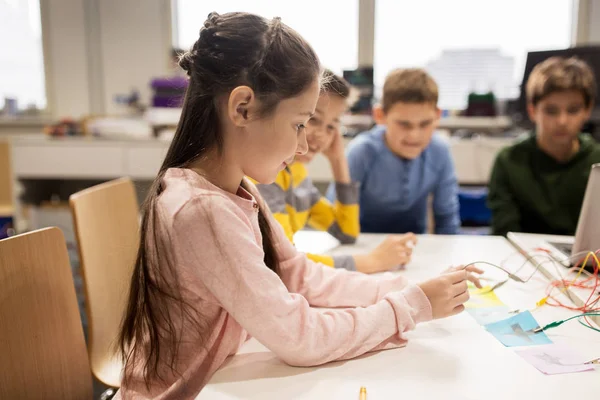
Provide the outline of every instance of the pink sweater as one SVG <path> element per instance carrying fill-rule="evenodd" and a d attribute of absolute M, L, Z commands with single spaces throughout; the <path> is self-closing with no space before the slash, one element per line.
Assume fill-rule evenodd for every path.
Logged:
<path fill-rule="evenodd" d="M 175 263 L 185 296 L 201 314 L 207 330 L 204 334 L 204 346 L 199 346 L 195 329 L 182 325 L 182 340 L 177 367 L 179 374 L 172 375 L 166 384 L 156 383 L 147 391 L 140 374 L 134 374 L 130 386 L 122 388 L 116 398 L 135 399 L 183 399 L 194 398 L 228 357 L 236 353 L 242 344 L 252 336 L 287 363 L 294 366 L 312 366 L 355 357 L 367 352 L 402 346 L 406 342 L 402 334 L 420 322 L 432 319 L 431 305 L 422 290 L 401 276 L 389 274 L 377 277 L 325 267 L 310 260 L 294 248 L 270 213 L 266 216 L 272 229 L 280 263 L 280 277 L 263 263 L 262 241 L 258 223 L 257 191 L 252 185 L 250 194 L 241 187 L 236 195 L 223 191 L 189 169 L 169 169 L 164 178 L 165 191 L 159 197 L 158 208 L 161 224 L 157 228 L 161 237 L 168 237 L 170 256 Z"/>

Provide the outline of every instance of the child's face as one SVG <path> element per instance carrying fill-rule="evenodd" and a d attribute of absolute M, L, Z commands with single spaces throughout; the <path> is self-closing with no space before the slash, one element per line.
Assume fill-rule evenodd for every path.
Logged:
<path fill-rule="evenodd" d="M 320 95 L 316 107 L 314 116 L 309 120 L 306 130 L 306 134 L 308 145 L 308 150 L 306 154 L 297 156 L 296 161 L 304 163 L 309 163 L 314 157 L 318 153 L 328 149 L 332 142 L 335 136 L 340 134 L 340 119 L 347 107 L 345 99 L 335 94 L 325 93 Z"/>
<path fill-rule="evenodd" d="M 386 141 L 389 148 L 397 155 L 406 159 L 412 159 L 417 158 L 430 143 L 433 133 L 438 124 L 440 115 L 440 110 L 434 105 L 430 103 L 407 103 L 399 102 L 392 105 L 386 113 L 380 108 L 375 108 L 374 113 L 375 119 L 377 123 L 386 126 Z"/>
<path fill-rule="evenodd" d="M 558 146 L 570 146 L 577 137 L 584 123 L 589 119 L 592 107 L 586 107 L 584 96 L 580 91 L 574 90 L 566 90 L 568 91 L 553 92 L 542 98 L 535 106 L 531 104 L 528 105 L 528 111 L 530 119 L 535 123 L 537 136 L 540 140 L 549 145 Z"/>
<path fill-rule="evenodd" d="M 250 176 L 260 183 L 269 184 L 274 181 L 278 173 L 294 160 L 294 156 L 306 153 L 308 147 L 306 139 L 306 128 L 310 116 L 314 113 L 320 89 L 317 79 L 302 93 L 295 97 L 281 101 L 276 107 L 273 113 L 267 117 L 254 119 L 246 125 L 243 133 L 238 136 L 239 140 L 237 151 L 241 160 L 241 165 L 244 175 Z"/>

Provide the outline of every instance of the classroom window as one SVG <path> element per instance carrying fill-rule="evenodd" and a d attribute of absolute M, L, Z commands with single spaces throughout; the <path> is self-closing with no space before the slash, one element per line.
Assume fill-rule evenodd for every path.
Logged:
<path fill-rule="evenodd" d="M 2 44 L 0 54 L 0 108 L 4 108 L 6 99 L 12 99 L 10 108 L 16 107 L 21 110 L 32 107 L 39 109 L 46 109 L 46 97 L 42 40 L 42 36 L 39 0 L 0 0 L 0 38 Z"/>
<path fill-rule="evenodd" d="M 396 67 L 423 67 L 431 73 L 440 87 L 440 109 L 461 109 L 466 106 L 467 94 L 471 91 L 483 91 L 494 90 L 498 98 L 512 98 L 518 96 L 528 51 L 558 49 L 570 47 L 573 0 L 506 0 L 493 2 L 477 0 L 426 0 L 414 1 L 376 0 L 375 33 L 374 77 L 376 86 L 381 87 L 387 73 Z"/>
<path fill-rule="evenodd" d="M 239 11 L 251 12 L 268 18 L 281 17 L 282 22 L 299 32 L 313 47 L 319 56 L 323 65 L 337 73 L 341 74 L 344 69 L 353 69 L 357 68 L 358 48 L 358 0 L 306 0 L 299 2 L 263 0 L 224 0 L 217 2 L 210 2 L 194 0 L 174 0 L 173 6 L 174 28 L 173 32 L 174 46 L 186 49 L 192 45 L 198 37 L 199 30 L 208 14 L 213 11 L 220 13 Z"/>

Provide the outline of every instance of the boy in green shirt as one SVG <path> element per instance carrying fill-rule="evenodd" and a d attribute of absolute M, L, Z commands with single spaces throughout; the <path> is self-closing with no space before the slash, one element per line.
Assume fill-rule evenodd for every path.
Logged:
<path fill-rule="evenodd" d="M 535 130 L 526 138 L 512 146 L 502 150 L 497 157 L 490 177 L 488 204 L 492 212 L 492 233 L 498 235 L 506 235 L 508 231 L 565 235 L 574 235 L 592 163 L 600 163 L 600 146 L 588 135 L 580 133 L 580 129 L 590 116 L 596 96 L 595 78 L 591 69 L 585 62 L 575 58 L 553 57 L 539 64 L 533 69 L 526 86 L 527 108 L 530 119 L 535 123 Z"/>

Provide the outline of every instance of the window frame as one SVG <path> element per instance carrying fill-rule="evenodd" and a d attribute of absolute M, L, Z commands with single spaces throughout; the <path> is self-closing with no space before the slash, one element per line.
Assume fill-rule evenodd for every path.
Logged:
<path fill-rule="evenodd" d="M 53 81 L 53 57 L 51 43 L 52 30 L 61 28 L 49 23 L 49 0 L 40 0 L 40 11 L 42 35 L 42 47 L 44 67 L 44 78 L 46 94 L 46 109 L 40 110 L 39 119 L 46 119 L 53 114 L 54 110 L 55 85 Z M 357 63 L 358 67 L 373 66 L 374 59 L 375 29 L 375 14 L 376 0 L 358 0 L 359 13 L 358 30 L 358 58 Z M 590 25 L 590 12 L 592 0 L 573 0 L 571 45 L 578 45 L 589 43 Z M 173 43 L 172 39 L 176 34 L 176 28 L 172 23 L 171 17 L 170 23 L 165 26 L 163 36 L 168 39 L 168 43 Z M 92 87 L 98 89 L 97 81 Z M 28 119 L 23 116 L 23 120 Z M 80 0 L 85 3 L 85 0 Z"/>

